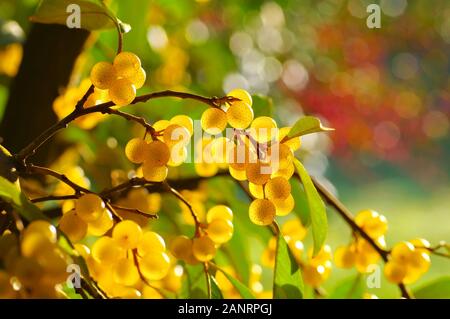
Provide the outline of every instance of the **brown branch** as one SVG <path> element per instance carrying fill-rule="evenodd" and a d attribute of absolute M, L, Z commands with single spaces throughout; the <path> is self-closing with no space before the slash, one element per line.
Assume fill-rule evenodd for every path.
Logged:
<path fill-rule="evenodd" d="M 132 213 L 143 216 L 149 218 L 153 219 L 157 219 L 159 218 L 158 215 L 155 215 L 144 212 L 138 209 L 124 207 L 117 205 L 111 204 L 111 208 L 112 206 L 115 210 L 116 209 Z"/>
<path fill-rule="evenodd" d="M 17 162 L 23 165 L 23 163 L 27 158 L 31 156 L 49 139 L 62 129 L 66 128 L 69 123 L 82 116 L 93 113 L 114 114 L 118 115 L 118 112 L 112 111 L 111 107 L 115 105 L 112 101 L 104 103 L 92 107 L 80 109 L 76 109 L 71 113 L 57 123 L 47 129 L 17 154 L 14 156 Z M 203 103 L 213 107 L 220 107 L 222 104 L 231 102 L 238 99 L 231 97 L 224 97 L 220 98 L 216 97 L 209 98 L 190 93 L 166 90 L 163 91 L 151 93 L 136 97 L 130 104 L 130 105 L 148 101 L 148 100 L 153 99 L 167 97 L 174 97 L 182 99 L 192 99 Z"/>
<path fill-rule="evenodd" d="M 77 103 L 75 106 L 75 110 L 82 110 L 84 107 L 84 105 L 89 97 L 94 91 L 94 87 L 92 84 L 83 96 Z"/>
<path fill-rule="evenodd" d="M 51 195 L 43 197 L 36 198 L 29 200 L 33 203 L 37 203 L 49 201 L 55 201 L 66 200 L 70 200 L 79 198 L 79 195 L 73 194 L 75 195 L 62 195 L 64 196 Z"/>
<path fill-rule="evenodd" d="M 91 191 L 75 183 L 69 179 L 66 175 L 58 173 L 48 168 L 37 166 L 32 164 L 25 166 L 25 173 L 51 176 L 59 180 L 67 185 L 73 189 L 77 194 L 82 193 L 92 193 Z M 19 174 L 22 173 L 19 170 Z"/>
<path fill-rule="evenodd" d="M 200 230 L 202 226 L 198 219 L 198 218 L 191 204 L 186 200 L 182 194 L 175 189 L 170 186 L 166 180 L 164 183 L 163 181 L 163 185 L 166 189 L 166 190 L 172 194 L 185 204 L 188 208 L 194 220 L 195 226 L 195 235 L 196 237 L 200 236 Z"/>
<path fill-rule="evenodd" d="M 345 221 L 352 229 L 355 233 L 356 232 L 362 236 L 377 252 L 380 256 L 384 262 L 388 262 L 389 252 L 379 247 L 376 243 L 360 226 L 355 223 L 354 218 L 351 212 L 332 194 L 319 182 L 316 179 L 312 178 L 314 184 L 320 195 L 324 198 L 327 203 L 335 209 L 335 210 Z M 402 282 L 398 286 L 401 292 L 402 296 L 407 299 L 411 299 L 413 297 Z"/>
<path fill-rule="evenodd" d="M 109 108 L 102 113 L 104 113 L 119 116 L 129 121 L 133 121 L 136 122 L 141 125 L 146 129 L 146 132 L 149 132 L 153 139 L 155 137 L 156 133 L 155 129 L 142 117 L 141 117 L 124 112 L 120 111 L 116 109 Z"/>

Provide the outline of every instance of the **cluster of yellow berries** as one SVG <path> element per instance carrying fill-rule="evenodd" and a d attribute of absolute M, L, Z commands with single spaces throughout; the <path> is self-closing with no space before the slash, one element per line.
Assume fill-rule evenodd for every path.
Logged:
<path fill-rule="evenodd" d="M 312 249 L 308 249 L 308 257 L 307 261 L 303 264 L 302 271 L 303 278 L 305 283 L 313 287 L 319 287 L 323 282 L 329 278 L 332 268 L 332 262 L 331 262 L 333 258 L 331 249 L 329 245 L 324 245 L 318 253 L 314 257 Z"/>
<path fill-rule="evenodd" d="M 65 211 L 59 222 L 59 229 L 65 233 L 72 242 L 77 242 L 85 238 L 87 234 L 94 236 L 102 236 L 112 228 L 114 224 L 113 215 L 105 206 L 105 204 L 101 198 L 94 194 L 84 194 L 74 201 L 74 203 L 70 202 L 66 203 L 65 208 L 69 211 Z M 73 204 L 73 208 L 69 207 Z"/>
<path fill-rule="evenodd" d="M 189 264 L 195 264 L 201 262 L 207 262 L 214 258 L 219 247 L 230 240 L 233 234 L 233 213 L 231 209 L 224 205 L 217 205 L 208 210 L 206 216 L 207 224 L 202 226 L 201 232 L 197 236 L 192 239 L 182 235 L 174 238 L 171 243 L 170 248 L 171 253 L 177 258 L 184 261 Z"/>
<path fill-rule="evenodd" d="M 354 240 L 347 246 L 341 246 L 336 249 L 335 254 L 334 261 L 337 267 L 346 268 L 356 267 L 357 270 L 362 273 L 367 273 L 373 271 L 372 265 L 376 264 L 381 258 L 379 254 L 369 242 L 363 238 L 355 234 Z M 384 235 L 387 231 L 388 227 L 387 219 L 382 215 L 372 210 L 363 210 L 358 213 L 355 218 L 356 224 L 364 230 L 374 241 L 381 249 L 386 247 Z"/>
<path fill-rule="evenodd" d="M 128 105 L 136 98 L 136 90 L 140 88 L 144 85 L 146 78 L 146 72 L 141 66 L 141 62 L 138 56 L 130 52 L 120 52 L 114 59 L 113 63 L 105 62 L 106 61 L 96 63 L 90 72 L 90 79 L 95 88 L 106 91 L 111 101 L 118 107 Z"/>
<path fill-rule="evenodd" d="M 152 126 L 159 136 L 152 136 L 152 141 L 147 141 L 142 138 L 133 138 L 127 144 L 125 150 L 125 154 L 130 161 L 137 164 L 142 164 L 140 173 L 147 181 L 160 182 L 166 179 L 168 172 L 168 166 L 173 167 L 181 165 L 188 155 L 187 146 L 193 133 L 193 120 L 189 117 L 185 115 L 177 115 L 169 121 L 163 120 L 157 122 Z"/>
<path fill-rule="evenodd" d="M 0 299 L 5 298 L 58 298 L 64 296 L 62 289 L 62 284 L 66 281 L 68 274 L 66 270 L 67 265 L 71 263 L 71 258 L 57 245 L 57 231 L 55 227 L 46 221 L 40 220 L 30 223 L 21 234 L 20 239 L 12 233 L 4 233 L 0 238 L 0 262 L 4 267 L 0 272 Z"/>
<path fill-rule="evenodd" d="M 79 86 L 69 87 L 53 101 L 53 109 L 55 113 L 60 120 L 70 114 L 74 109 L 77 103 L 87 91 L 92 84 L 89 79 L 84 79 Z M 101 121 L 107 117 L 103 114 L 99 113 L 93 113 L 77 118 L 73 123 L 86 130 L 91 129 L 97 125 Z M 107 91 L 102 90 L 95 88 L 93 93 L 89 97 L 82 107 L 87 108 L 92 107 L 99 104 L 107 102 L 109 99 Z"/>
<path fill-rule="evenodd" d="M 304 261 L 303 256 L 304 249 L 303 240 L 307 233 L 306 229 L 298 219 L 291 219 L 284 223 L 281 228 L 281 232 L 288 245 L 290 251 L 298 264 L 302 269 L 302 273 L 305 283 L 313 287 L 318 287 L 329 277 L 332 267 L 332 254 L 330 246 L 324 245 L 320 251 L 314 257 L 311 248 L 308 252 L 307 257 Z M 263 265 L 270 268 L 274 268 L 277 242 L 277 237 L 274 236 L 270 239 L 268 244 L 261 257 L 262 266 Z"/>
<path fill-rule="evenodd" d="M 390 255 L 390 259 L 386 264 L 384 270 L 384 274 L 389 281 L 396 284 L 400 283 L 409 284 L 416 282 L 423 274 L 427 272 L 431 264 L 429 247 L 430 247 L 428 240 L 417 238 L 410 241 L 401 242 L 395 245 L 392 250 Z"/>
<path fill-rule="evenodd" d="M 143 231 L 139 225 L 130 220 L 125 220 L 116 224 L 113 229 L 111 236 L 103 236 L 96 240 L 90 250 L 86 245 L 77 244 L 76 248 L 85 259 L 87 263 L 90 273 L 104 291 L 110 296 L 124 298 L 141 298 L 143 293 L 142 290 L 144 285 L 143 280 L 148 281 L 160 281 L 168 275 L 173 265 L 173 262 L 167 253 L 165 242 L 161 236 L 155 232 L 149 231 Z"/>

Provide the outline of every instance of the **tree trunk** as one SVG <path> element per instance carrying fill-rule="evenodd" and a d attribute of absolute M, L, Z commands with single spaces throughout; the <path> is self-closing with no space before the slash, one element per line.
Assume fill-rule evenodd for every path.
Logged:
<path fill-rule="evenodd" d="M 9 98 L 0 128 L 1 143 L 13 153 L 17 152 L 47 128 L 56 122 L 56 117 L 52 109 L 52 103 L 59 94 L 59 90 L 67 85 L 76 59 L 82 50 L 89 32 L 81 29 L 70 29 L 61 25 L 33 24 L 24 47 L 24 56 L 18 74 L 11 84 Z M 49 145 L 45 145 L 33 158 L 34 163 L 45 164 L 50 159 Z"/>

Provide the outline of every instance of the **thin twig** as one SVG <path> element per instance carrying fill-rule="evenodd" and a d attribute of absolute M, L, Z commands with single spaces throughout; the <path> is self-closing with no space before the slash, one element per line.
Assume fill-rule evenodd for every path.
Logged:
<path fill-rule="evenodd" d="M 79 195 L 75 194 L 73 195 L 62 195 L 64 196 L 53 195 L 42 197 L 36 198 L 29 200 L 33 203 L 37 203 L 49 201 L 53 201 L 70 200 L 79 198 Z"/>
<path fill-rule="evenodd" d="M 318 191 L 328 204 L 334 208 L 337 213 L 341 216 L 352 229 L 354 231 L 360 234 L 377 252 L 381 257 L 384 262 L 388 261 L 389 254 L 390 253 L 378 246 L 374 240 L 360 227 L 356 223 L 352 214 L 344 205 L 319 182 L 316 179 L 312 178 L 313 183 Z M 411 299 L 413 297 L 402 282 L 398 286 L 401 292 L 402 296 L 407 299 Z"/>
<path fill-rule="evenodd" d="M 23 163 L 27 158 L 31 156 L 49 139 L 62 129 L 64 129 L 69 123 L 82 116 L 93 113 L 114 114 L 118 114 L 110 108 L 115 105 L 112 101 L 104 103 L 92 107 L 80 109 L 76 109 L 71 113 L 57 123 L 47 129 L 17 154 L 14 156 L 17 162 L 23 165 Z M 163 91 L 151 93 L 136 97 L 130 104 L 130 105 L 148 101 L 148 100 L 153 99 L 167 97 L 174 97 L 182 99 L 192 99 L 208 105 L 211 107 L 219 107 L 225 103 L 229 103 L 238 99 L 226 96 L 221 98 L 215 97 L 209 98 L 190 93 L 167 90 Z"/>
<path fill-rule="evenodd" d="M 72 181 L 65 175 L 57 172 L 48 168 L 44 167 L 37 166 L 32 164 L 30 164 L 25 167 L 25 171 L 26 173 L 43 175 L 51 176 L 59 180 L 67 185 L 73 189 L 77 194 L 82 193 L 92 193 L 91 191 L 79 185 Z"/>
<path fill-rule="evenodd" d="M 195 226 L 195 235 L 196 237 L 200 236 L 200 230 L 202 226 L 191 204 L 186 200 L 182 194 L 168 184 L 167 180 L 166 182 L 163 182 L 163 186 L 171 193 L 181 201 L 187 206 L 194 220 Z"/>
<path fill-rule="evenodd" d="M 142 211 L 138 209 L 132 208 L 124 207 L 117 205 L 111 204 L 111 208 L 112 207 L 117 210 L 120 210 L 128 212 L 142 216 L 152 219 L 157 219 L 159 218 L 158 215 L 154 214 L 147 213 Z"/>

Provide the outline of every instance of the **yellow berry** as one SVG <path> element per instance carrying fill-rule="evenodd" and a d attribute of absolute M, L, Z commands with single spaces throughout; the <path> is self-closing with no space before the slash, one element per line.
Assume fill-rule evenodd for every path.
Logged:
<path fill-rule="evenodd" d="M 117 79 L 117 73 L 115 67 L 111 63 L 105 62 L 100 62 L 95 64 L 91 71 L 90 75 L 90 79 L 92 83 L 96 88 L 104 90 L 109 89 Z"/>
<path fill-rule="evenodd" d="M 218 244 L 222 244 L 229 241 L 231 238 L 233 234 L 233 225 L 231 221 L 226 219 L 213 219 L 209 224 L 207 230 L 208 235 L 214 242 Z"/>
<path fill-rule="evenodd" d="M 102 199 L 98 196 L 94 194 L 85 194 L 78 198 L 75 202 L 75 212 L 80 218 L 86 222 L 91 222 L 97 220 L 102 214 L 105 209 L 105 205 Z"/>
<path fill-rule="evenodd" d="M 406 242 L 401 242 L 395 245 L 392 250 L 391 253 L 393 259 L 400 263 L 405 263 L 409 261 L 413 255 L 413 254 L 415 250 L 414 246 L 410 243 L 405 241 Z"/>
<path fill-rule="evenodd" d="M 118 75 L 125 78 L 133 77 L 137 71 L 141 69 L 141 62 L 138 56 L 133 53 L 129 52 L 120 52 L 115 58 L 113 64 L 116 70 Z"/>
<path fill-rule="evenodd" d="M 188 130 L 188 129 L 183 126 L 176 124 L 171 124 L 165 128 L 163 138 L 165 143 L 170 147 L 180 144 L 184 146 L 186 146 L 189 142 L 190 138 L 190 134 Z"/>
<path fill-rule="evenodd" d="M 141 227 L 136 223 L 130 220 L 124 220 L 115 225 L 112 233 L 112 237 L 119 245 L 125 249 L 135 249 L 141 240 L 143 235 Z"/>
<path fill-rule="evenodd" d="M 293 211 L 295 207 L 295 201 L 292 195 L 293 194 L 289 194 L 287 198 L 283 199 L 279 199 L 273 200 L 276 210 L 276 215 L 279 216 L 285 216 Z"/>
<path fill-rule="evenodd" d="M 325 267 L 322 265 L 318 265 L 308 264 L 303 267 L 303 278 L 306 284 L 313 287 L 317 287 L 321 285 L 325 279 L 325 275 L 326 271 Z"/>
<path fill-rule="evenodd" d="M 50 242 L 55 243 L 56 243 L 57 237 L 57 233 L 56 229 L 53 225 L 46 221 L 42 220 L 37 220 L 32 222 L 28 225 L 24 231 L 24 235 L 28 234 L 29 233 L 38 233 L 42 235 L 47 238 Z"/>
<path fill-rule="evenodd" d="M 426 253 L 418 250 L 415 250 L 412 254 L 409 259 L 409 265 L 411 269 L 420 273 L 424 273 L 427 272 L 431 264 L 430 256 Z"/>
<path fill-rule="evenodd" d="M 177 236 L 171 241 L 170 246 L 170 251 L 174 256 L 174 257 L 178 259 L 185 260 L 192 254 L 192 240 L 189 238 L 185 236 Z"/>
<path fill-rule="evenodd" d="M 276 136 L 277 132 L 277 125 L 275 121 L 270 117 L 265 116 L 261 116 L 254 119 L 251 124 L 250 129 L 251 127 L 251 135 L 260 143 L 266 143 Z"/>
<path fill-rule="evenodd" d="M 221 132 L 226 128 L 227 122 L 227 117 L 226 113 L 222 110 L 218 108 L 209 108 L 204 111 L 201 117 L 201 125 L 203 130 L 209 134 L 217 134 Z"/>
<path fill-rule="evenodd" d="M 384 273 L 387 279 L 392 283 L 397 284 L 402 282 L 406 275 L 406 267 L 400 263 L 396 261 L 391 261 L 387 262 L 384 268 Z"/>
<path fill-rule="evenodd" d="M 305 227 L 304 227 L 299 219 L 295 218 L 296 219 L 291 219 L 285 222 L 282 226 L 281 230 L 283 235 L 285 236 L 289 236 L 291 239 L 296 240 L 303 240 L 307 233 L 307 231 Z"/>
<path fill-rule="evenodd" d="M 178 123 L 171 123 L 170 121 L 166 120 L 160 120 L 158 121 L 157 121 L 152 125 L 155 130 L 156 131 L 158 132 L 163 130 L 167 128 L 169 125 L 174 124 L 180 124 Z"/>
<path fill-rule="evenodd" d="M 250 105 L 245 102 L 241 101 L 237 101 L 232 103 L 230 107 L 227 109 L 226 114 L 227 120 L 230 126 L 237 129 L 244 129 L 248 127 L 252 121 L 254 117 L 253 110 Z"/>
<path fill-rule="evenodd" d="M 266 199 L 256 199 L 250 204 L 249 211 L 249 217 L 252 222 L 257 225 L 264 226 L 269 225 L 273 222 L 275 217 L 276 211 L 275 205 L 270 201 Z"/>
<path fill-rule="evenodd" d="M 243 170 L 238 170 L 234 169 L 231 165 L 228 167 L 230 175 L 235 179 L 239 181 L 246 181 L 247 179 L 247 177 L 245 169 Z M 259 186 L 261 186 L 260 184 Z"/>
<path fill-rule="evenodd" d="M 150 162 L 145 161 L 142 167 L 143 172 L 143 176 L 147 181 L 156 182 L 160 182 L 164 181 L 167 177 L 168 173 L 168 168 L 165 166 L 154 166 L 150 164 Z"/>
<path fill-rule="evenodd" d="M 34 257 L 38 256 L 44 251 L 50 250 L 54 247 L 52 243 L 43 235 L 39 233 L 27 233 L 22 239 L 20 245 L 20 250 L 22 255 L 26 257 Z"/>
<path fill-rule="evenodd" d="M 154 252 L 164 252 L 166 248 L 165 242 L 163 238 L 158 234 L 155 232 L 148 231 L 150 232 L 145 232 L 142 238 L 137 247 L 140 256 L 144 256 L 149 253 Z"/>
<path fill-rule="evenodd" d="M 109 95 L 111 100 L 115 105 L 119 107 L 128 105 L 132 103 L 136 96 L 136 88 L 129 80 L 125 79 L 119 79 L 114 81 L 109 89 Z"/>
<path fill-rule="evenodd" d="M 170 265 L 170 260 L 168 256 L 165 252 L 151 252 L 143 257 L 139 262 L 140 269 L 144 277 L 150 280 L 159 280 L 165 277 L 169 271 Z"/>
<path fill-rule="evenodd" d="M 70 211 L 62 216 L 59 223 L 59 227 L 62 232 L 67 235 L 68 238 L 73 242 L 79 241 L 85 237 L 87 233 L 88 227 L 87 223 L 80 218 L 74 211 Z"/>
<path fill-rule="evenodd" d="M 171 153 L 169 148 L 168 145 L 160 141 L 155 140 L 149 143 L 146 148 L 146 153 L 145 162 L 146 162 L 151 166 L 163 166 L 167 164 L 170 158 Z"/>
<path fill-rule="evenodd" d="M 246 174 L 248 181 L 257 185 L 263 185 L 270 179 L 271 171 L 270 166 L 265 163 L 259 161 L 255 163 L 249 163 L 246 168 Z"/>
<path fill-rule="evenodd" d="M 98 239 L 93 245 L 91 250 L 92 256 L 96 262 L 101 263 L 106 265 L 108 264 L 112 264 L 125 257 L 125 251 L 119 246 L 117 242 L 110 237 L 105 236 Z"/>
<path fill-rule="evenodd" d="M 253 197 L 257 198 L 258 199 L 264 199 L 264 186 L 262 185 L 257 185 L 253 183 L 249 182 L 249 191 Z M 246 174 L 245 177 L 243 180 L 246 180 Z"/>
<path fill-rule="evenodd" d="M 385 234 L 388 227 L 386 217 L 372 210 L 366 210 L 360 212 L 355 218 L 355 222 L 367 232 L 372 238 L 376 238 Z"/>
<path fill-rule="evenodd" d="M 193 126 L 193 122 L 192 118 L 186 115 L 176 115 L 170 119 L 170 124 L 176 124 L 186 128 L 191 136 L 193 135 L 193 130 L 194 130 Z"/>
<path fill-rule="evenodd" d="M 216 175 L 219 169 L 218 165 L 215 163 L 199 162 L 194 164 L 195 166 L 196 173 L 200 176 L 205 177 L 210 177 Z"/>
<path fill-rule="evenodd" d="M 147 155 L 148 145 L 146 141 L 140 138 L 132 138 L 127 144 L 125 148 L 125 152 L 126 156 L 131 162 L 136 163 L 138 164 L 143 163 L 146 158 Z"/>
<path fill-rule="evenodd" d="M 301 141 L 300 137 L 294 137 L 296 138 L 292 138 L 282 143 L 282 144 L 286 145 L 290 148 L 292 152 L 294 152 L 299 149 L 301 145 Z M 280 127 L 278 138 L 277 140 L 280 142 L 287 136 L 291 129 L 291 127 L 282 127 L 281 129 Z"/>
<path fill-rule="evenodd" d="M 323 264 L 328 261 L 331 261 L 333 257 L 331 247 L 328 245 L 323 245 L 318 253 L 313 257 L 313 250 L 311 247 L 308 251 L 308 258 L 309 256 L 311 262 L 314 262 L 319 264 Z"/>
<path fill-rule="evenodd" d="M 267 152 L 270 163 L 274 169 L 275 170 L 282 169 L 286 169 L 291 165 L 293 165 L 292 158 L 293 160 L 293 154 L 291 150 L 288 146 L 284 144 L 280 144 L 276 143 L 271 145 Z"/>
<path fill-rule="evenodd" d="M 122 258 L 113 266 L 113 277 L 115 282 L 122 285 L 128 286 L 132 286 L 136 284 L 139 280 L 139 274 L 137 268 L 132 259 Z"/>
<path fill-rule="evenodd" d="M 409 241 L 414 247 L 415 245 L 416 250 L 423 252 L 429 255 L 432 253 L 426 248 L 429 248 L 431 246 L 429 242 L 425 239 L 421 238 L 416 238 L 414 239 Z"/>
<path fill-rule="evenodd" d="M 83 257 L 85 260 L 90 256 L 91 252 L 88 246 L 87 246 L 83 244 L 78 243 L 74 244 L 74 246 L 75 249 L 81 257 Z"/>
<path fill-rule="evenodd" d="M 287 198 L 290 194 L 291 190 L 291 186 L 289 182 L 289 181 L 282 177 L 277 177 L 270 179 L 265 186 L 265 192 L 268 199 L 273 200 L 282 200 Z"/>
<path fill-rule="evenodd" d="M 234 89 L 227 94 L 227 96 L 237 98 L 251 106 L 252 104 L 252 98 L 250 94 L 245 90 L 241 89 Z"/>
<path fill-rule="evenodd" d="M 205 262 L 210 260 L 215 256 L 216 252 L 216 247 L 214 242 L 210 237 L 206 236 L 201 236 L 203 237 L 195 238 L 193 239 L 192 250 L 194 257 L 200 261 Z"/>
<path fill-rule="evenodd" d="M 216 205 L 209 209 L 206 215 L 207 221 L 209 223 L 216 219 L 223 219 L 231 221 L 233 220 L 233 214 L 232 210 L 228 207 L 224 205 Z"/>
<path fill-rule="evenodd" d="M 347 246 L 341 246 L 336 249 L 334 256 L 334 262 L 338 268 L 350 268 L 354 265 L 356 257 L 354 250 L 351 247 Z"/>
<path fill-rule="evenodd" d="M 88 222 L 88 228 L 87 230 L 90 235 L 97 236 L 102 236 L 112 228 L 114 224 L 114 221 L 112 213 L 109 210 L 105 209 L 102 214 L 100 218 L 92 222 Z"/>
<path fill-rule="evenodd" d="M 135 86 L 136 89 L 139 89 L 143 87 L 145 83 L 146 79 L 146 73 L 144 69 L 142 68 L 137 69 L 135 72 L 132 76 L 126 78 Z"/>

